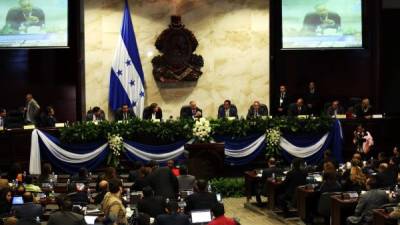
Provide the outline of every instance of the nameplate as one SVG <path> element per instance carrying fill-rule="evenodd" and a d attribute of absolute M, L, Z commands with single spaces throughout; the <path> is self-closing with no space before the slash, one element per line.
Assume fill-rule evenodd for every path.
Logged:
<path fill-rule="evenodd" d="M 346 115 L 344 114 L 339 114 L 335 116 L 337 117 L 335 118 L 340 119 L 346 119 Z"/>
<path fill-rule="evenodd" d="M 117 123 L 120 124 L 124 122 L 123 120 L 118 120 Z"/>
<path fill-rule="evenodd" d="M 227 119 L 231 121 L 236 119 L 236 117 L 227 117 Z"/>
<path fill-rule="evenodd" d="M 0 131 L 3 131 L 4 129 L 4 127 L 0 127 Z"/>
<path fill-rule="evenodd" d="M 55 126 L 57 128 L 61 128 L 65 127 L 65 123 L 56 123 Z"/>
<path fill-rule="evenodd" d="M 152 119 L 152 122 L 156 123 L 160 123 L 161 120 L 159 119 Z"/>
<path fill-rule="evenodd" d="M 358 197 L 358 193 L 356 192 L 352 192 L 348 193 L 349 197 L 352 198 L 357 198 Z"/>
<path fill-rule="evenodd" d="M 100 123 L 97 121 L 93 121 L 94 124 L 97 125 Z"/>
<path fill-rule="evenodd" d="M 24 128 L 22 129 L 26 130 L 30 130 L 35 129 L 35 125 L 26 125 L 22 127 Z"/>
<path fill-rule="evenodd" d="M 372 118 L 375 119 L 382 119 L 383 117 L 383 115 L 381 114 L 376 114 L 372 115 Z"/>
<path fill-rule="evenodd" d="M 306 119 L 307 117 L 307 115 L 298 115 L 297 117 L 300 119 Z"/>

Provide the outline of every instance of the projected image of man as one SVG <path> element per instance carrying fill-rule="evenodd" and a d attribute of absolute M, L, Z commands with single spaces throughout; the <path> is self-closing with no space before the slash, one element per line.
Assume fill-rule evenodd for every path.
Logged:
<path fill-rule="evenodd" d="M 313 34 L 317 33 L 322 34 L 324 34 L 326 30 L 331 29 L 329 30 L 333 30 L 336 32 L 340 31 L 341 27 L 341 18 L 339 14 L 334 12 L 329 11 L 326 5 L 327 4 L 318 4 L 314 7 L 315 11 L 307 14 L 304 19 L 303 26 L 303 31 L 304 33 Z"/>
<path fill-rule="evenodd" d="M 31 0 L 16 0 L 20 6 L 9 9 L 6 18 L 6 24 L 3 30 L 2 34 L 11 34 L 28 33 L 28 30 L 32 27 L 38 27 L 40 31 L 42 29 L 45 23 L 45 15 L 42 9 L 34 7 Z"/>

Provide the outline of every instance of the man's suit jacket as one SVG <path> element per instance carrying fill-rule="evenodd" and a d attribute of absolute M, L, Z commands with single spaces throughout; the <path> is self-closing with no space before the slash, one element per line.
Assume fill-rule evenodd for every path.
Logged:
<path fill-rule="evenodd" d="M 26 113 L 25 118 L 26 122 L 30 122 L 35 124 L 38 116 L 40 112 L 40 107 L 36 100 L 33 99 L 27 103 L 26 106 Z"/>
<path fill-rule="evenodd" d="M 86 121 L 93 121 L 93 116 L 94 114 L 92 110 L 90 110 L 87 112 Z M 97 120 L 100 121 L 104 121 L 105 119 L 105 114 L 103 110 L 101 110 L 100 116 L 97 117 Z"/>
<path fill-rule="evenodd" d="M 253 105 L 251 106 L 250 107 L 247 114 L 246 118 L 249 119 L 250 119 L 262 116 L 268 116 L 268 107 L 264 104 L 260 104 L 260 105 L 259 109 L 257 113 L 256 112 Z"/>
<path fill-rule="evenodd" d="M 51 117 L 47 115 L 43 115 L 41 118 L 41 121 L 40 126 L 43 127 L 54 127 L 57 122 L 56 118 L 53 116 Z"/>
<path fill-rule="evenodd" d="M 292 199 L 296 190 L 297 187 L 302 185 L 306 184 L 306 180 L 307 174 L 305 171 L 301 170 L 292 170 L 288 172 L 284 181 L 282 184 L 282 190 L 284 190 L 284 193 L 287 197 L 287 199 Z"/>
<path fill-rule="evenodd" d="M 180 111 L 180 118 L 190 119 L 193 118 L 192 108 L 189 106 L 183 106 Z M 203 113 L 202 112 L 202 110 L 200 108 L 196 107 L 196 113 L 199 112 Z"/>
<path fill-rule="evenodd" d="M 318 92 L 311 93 L 309 90 L 305 95 L 304 98 L 305 104 L 308 108 L 309 111 L 315 115 L 319 115 L 320 113 L 320 96 Z M 312 107 L 310 109 L 308 106 L 309 103 Z"/>
<path fill-rule="evenodd" d="M 41 205 L 32 203 L 24 203 L 26 204 L 13 206 L 12 210 L 15 212 L 15 215 L 18 220 L 25 221 L 36 221 L 36 218 L 41 216 L 43 213 L 43 209 Z"/>
<path fill-rule="evenodd" d="M 327 110 L 327 115 L 332 116 L 336 115 L 335 114 L 335 111 L 332 106 L 329 106 Z M 337 114 L 345 114 L 345 111 L 343 107 L 342 106 L 338 106 L 336 113 Z"/>
<path fill-rule="evenodd" d="M 6 23 L 9 28 L 15 31 L 18 31 L 22 23 L 26 22 L 26 19 L 23 12 L 21 8 L 13 8 L 8 11 L 6 19 Z M 39 21 L 30 25 L 34 26 L 43 26 L 45 22 L 45 15 L 43 11 L 43 10 L 34 7 L 32 10 L 31 15 L 32 16 L 38 17 Z"/>
<path fill-rule="evenodd" d="M 49 220 L 47 224 L 50 225 L 84 225 L 88 224 L 85 221 L 84 216 L 70 211 L 58 211 L 50 215 Z"/>
<path fill-rule="evenodd" d="M 229 109 L 229 117 L 233 117 L 238 118 L 238 114 L 236 106 L 232 104 Z M 218 118 L 223 118 L 227 117 L 225 115 L 225 109 L 223 105 L 220 105 L 218 109 Z"/>
<path fill-rule="evenodd" d="M 214 193 L 204 192 L 198 192 L 188 196 L 186 200 L 186 205 L 187 203 L 186 209 L 185 207 L 186 212 L 191 212 L 189 211 L 196 210 L 211 209 L 218 201 L 215 194 Z"/>
<path fill-rule="evenodd" d="M 371 189 L 360 196 L 358 203 L 355 210 L 355 216 L 360 217 L 361 217 L 361 220 L 369 222 L 372 221 L 373 215 L 373 209 L 376 209 L 385 204 L 388 202 L 388 196 L 384 190 L 375 189 Z"/>
<path fill-rule="evenodd" d="M 270 167 L 263 170 L 262 174 L 262 178 L 263 182 L 267 179 L 272 177 L 272 174 L 276 174 L 274 175 L 278 176 L 283 174 L 283 170 L 282 169 L 275 166 L 276 167 Z"/>
<path fill-rule="evenodd" d="M 190 225 L 189 217 L 187 215 L 174 213 L 172 214 L 165 214 L 157 216 L 155 220 L 155 225 Z"/>
<path fill-rule="evenodd" d="M 276 100 L 274 102 L 275 104 L 272 110 L 272 112 L 274 115 L 278 115 L 280 116 L 285 115 L 287 114 L 287 110 L 290 103 L 291 98 L 290 97 L 288 94 L 289 93 L 285 93 L 281 104 L 280 101 L 281 94 L 280 92 L 277 96 Z M 279 113 L 278 108 L 282 108 L 283 110 L 281 113 L 280 111 Z"/>
<path fill-rule="evenodd" d="M 139 200 L 138 205 L 137 203 L 138 211 L 144 213 L 145 213 L 151 217 L 155 218 L 159 215 L 160 215 L 164 213 L 164 204 L 165 200 L 163 197 L 159 196 L 152 196 L 154 197 L 150 197 Z"/>
<path fill-rule="evenodd" d="M 192 190 L 193 190 L 194 185 L 196 178 L 192 175 L 181 175 L 177 177 L 179 185 L 179 191 Z"/>
<path fill-rule="evenodd" d="M 289 107 L 288 112 L 288 116 L 295 116 L 302 115 L 306 115 L 308 114 L 307 107 L 306 105 L 303 105 L 300 110 L 298 108 L 296 104 L 297 103 L 292 103 Z"/>
<path fill-rule="evenodd" d="M 176 197 L 176 193 L 178 193 L 178 182 L 176 177 L 172 172 L 170 168 L 166 167 L 161 167 L 156 169 L 149 175 L 148 180 L 149 184 L 153 189 L 155 193 L 156 196 L 161 196 L 165 198 L 175 199 Z"/>
<path fill-rule="evenodd" d="M 124 120 L 124 114 L 120 108 L 115 114 L 115 119 L 116 121 L 120 121 Z M 135 113 L 131 110 L 130 110 L 126 113 L 127 117 L 127 121 L 128 120 L 132 119 L 136 117 Z"/>
<path fill-rule="evenodd" d="M 143 112 L 143 119 L 148 120 L 152 119 L 153 109 L 149 106 L 145 108 Z M 155 115 L 156 119 L 158 119 L 162 120 L 163 115 L 162 114 L 162 110 L 163 109 L 159 108 Z"/>
<path fill-rule="evenodd" d="M 357 105 L 356 107 L 355 105 L 355 113 L 357 116 L 357 118 L 364 118 L 365 116 L 369 116 L 373 115 L 374 112 L 373 111 L 372 107 L 370 106 L 364 111 L 361 105 Z"/>

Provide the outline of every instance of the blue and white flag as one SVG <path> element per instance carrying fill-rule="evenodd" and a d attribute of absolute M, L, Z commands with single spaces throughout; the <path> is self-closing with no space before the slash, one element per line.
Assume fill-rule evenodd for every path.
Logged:
<path fill-rule="evenodd" d="M 141 63 L 130 13 L 128 2 L 125 0 L 125 6 L 121 32 L 113 61 L 110 78 L 109 97 L 109 102 L 110 106 L 114 111 L 121 107 L 123 104 L 127 104 L 135 113 L 137 117 L 141 118 L 144 106 L 145 95 L 144 86 L 145 86 L 144 75 Z"/>

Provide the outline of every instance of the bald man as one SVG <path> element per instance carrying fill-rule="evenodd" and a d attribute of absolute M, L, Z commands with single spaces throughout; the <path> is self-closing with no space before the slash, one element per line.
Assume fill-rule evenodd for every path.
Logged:
<path fill-rule="evenodd" d="M 202 116 L 202 110 L 198 107 L 196 102 L 192 100 L 193 101 L 190 101 L 188 106 L 183 106 L 181 109 L 180 114 L 180 118 L 185 119 L 190 119 L 201 118 Z"/>
<path fill-rule="evenodd" d="M 42 28 L 45 23 L 45 15 L 42 9 L 33 6 L 31 0 L 18 0 L 19 6 L 10 9 L 7 14 L 6 19 L 6 24 L 3 29 L 3 33 L 12 34 L 27 33 L 29 27 L 36 26 Z"/>
<path fill-rule="evenodd" d="M 304 104 L 304 100 L 302 98 L 298 98 L 300 99 L 297 99 L 296 103 L 292 103 L 289 107 L 288 112 L 288 116 L 294 116 L 303 115 L 308 115 L 307 108 Z"/>
<path fill-rule="evenodd" d="M 106 180 L 102 180 L 101 182 L 100 180 L 98 187 L 99 191 L 94 199 L 94 203 L 96 204 L 100 204 L 103 200 L 105 195 L 108 191 L 108 182 Z"/>

